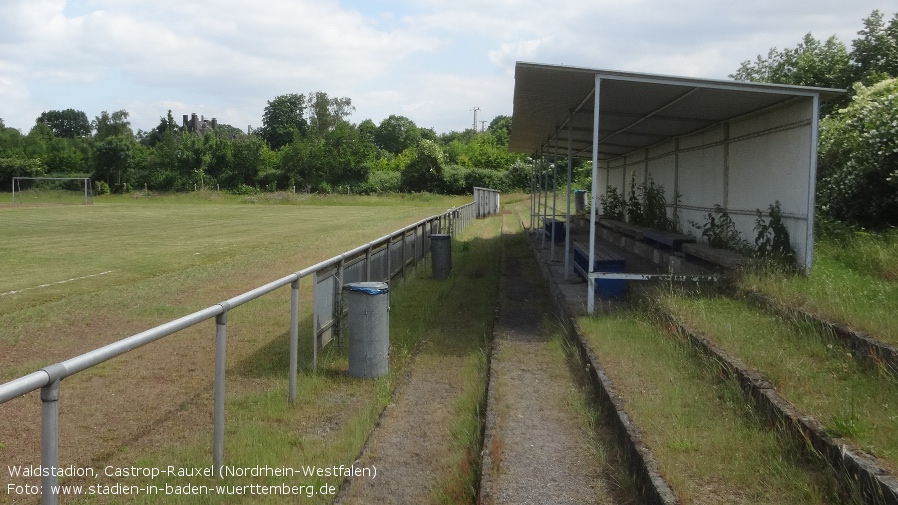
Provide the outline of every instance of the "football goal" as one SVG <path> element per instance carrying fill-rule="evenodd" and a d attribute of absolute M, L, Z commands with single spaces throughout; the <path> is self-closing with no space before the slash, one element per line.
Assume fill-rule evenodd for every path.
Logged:
<path fill-rule="evenodd" d="M 80 203 L 89 204 L 93 203 L 93 191 L 90 178 L 80 177 L 12 177 L 12 203 Z"/>

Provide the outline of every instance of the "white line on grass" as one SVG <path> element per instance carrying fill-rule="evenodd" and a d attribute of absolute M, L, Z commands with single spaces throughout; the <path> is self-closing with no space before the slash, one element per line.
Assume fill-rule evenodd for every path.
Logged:
<path fill-rule="evenodd" d="M 75 281 L 104 275 L 105 275 L 114 271 L 106 271 L 100 273 L 79 277 L 64 280 L 21 289 L 0 293 L 0 296 L 2 296 L 19 293 L 30 290 L 48 287 L 51 286 Z"/>

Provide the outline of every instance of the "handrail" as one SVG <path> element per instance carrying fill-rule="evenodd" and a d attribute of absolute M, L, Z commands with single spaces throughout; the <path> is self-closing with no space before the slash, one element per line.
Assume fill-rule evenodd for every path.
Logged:
<path fill-rule="evenodd" d="M 304 277 L 322 272 L 336 266 L 340 269 L 345 261 L 354 259 L 364 254 L 368 262 L 367 269 L 370 276 L 370 252 L 384 245 L 389 260 L 392 245 L 400 243 L 404 252 L 409 231 L 414 231 L 414 257 L 410 259 L 403 257 L 402 275 L 409 260 L 414 264 L 425 256 L 429 248 L 417 247 L 418 229 L 435 223 L 442 229 L 444 221 L 449 233 L 458 233 L 465 229 L 475 218 L 498 212 L 498 191 L 475 188 L 488 196 L 491 212 L 478 205 L 477 191 L 475 201 L 416 222 L 392 233 L 203 309 L 60 362 L 48 366 L 0 385 L 0 404 L 41 389 L 42 412 L 41 463 L 42 468 L 58 468 L 58 406 L 60 381 L 77 373 L 209 319 L 216 318 L 213 432 L 213 470 L 219 476 L 223 464 L 224 430 L 224 389 L 227 318 L 228 311 L 291 284 L 291 313 L 289 385 L 288 400 L 292 405 L 295 400 L 298 365 L 299 281 Z M 58 481 L 56 472 L 42 472 L 41 480 L 42 488 L 41 504 L 56 505 L 58 498 L 54 491 Z M 314 360 L 317 366 L 317 327 L 312 329 Z M 388 267 L 386 281 L 398 274 Z M 421 238 L 426 237 L 422 228 Z M 402 242 L 394 241 L 399 236 Z"/>

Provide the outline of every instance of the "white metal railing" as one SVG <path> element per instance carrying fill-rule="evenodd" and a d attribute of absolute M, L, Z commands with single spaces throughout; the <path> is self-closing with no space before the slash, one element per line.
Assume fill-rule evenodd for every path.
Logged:
<path fill-rule="evenodd" d="M 405 278 L 407 267 L 416 265 L 430 250 L 429 234 L 444 232 L 456 234 L 467 228 L 479 213 L 476 201 L 424 219 L 381 238 L 206 308 L 64 361 L 43 368 L 0 385 L 0 404 L 39 389 L 42 404 L 41 437 L 41 467 L 45 469 L 59 469 L 58 438 L 58 423 L 60 380 L 189 327 L 213 318 L 216 322 L 213 418 L 213 468 L 217 476 L 224 462 L 225 380 L 227 322 L 228 311 L 287 285 L 291 285 L 288 401 L 292 404 L 296 398 L 298 363 L 299 310 L 300 306 L 299 285 L 302 278 L 311 275 L 313 279 L 313 367 L 317 369 L 318 350 L 330 341 L 339 328 L 341 286 L 345 283 L 366 280 L 388 281 L 399 275 Z M 55 505 L 59 499 L 54 492 L 59 481 L 55 471 L 41 473 L 41 492 L 41 503 Z M 484 212 L 483 216 L 498 213 L 498 191 L 484 190 L 495 204 L 494 210 Z"/>

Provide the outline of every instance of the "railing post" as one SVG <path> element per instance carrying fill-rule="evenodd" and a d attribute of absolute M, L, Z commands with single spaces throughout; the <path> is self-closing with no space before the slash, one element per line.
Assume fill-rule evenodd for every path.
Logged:
<path fill-rule="evenodd" d="M 289 383 L 288 401 L 293 406 L 297 393 L 298 353 L 298 333 L 300 301 L 299 295 L 300 279 L 298 278 L 291 283 L 291 321 L 289 351 L 289 375 L 288 379 Z"/>
<path fill-rule="evenodd" d="M 218 477 L 222 477 L 221 470 L 224 459 L 224 434 L 225 412 L 225 379 L 226 357 L 227 315 L 227 307 L 224 312 L 216 317 L 215 356 L 215 362 L 213 432 L 213 473 Z"/>
<path fill-rule="evenodd" d="M 392 280 L 392 249 L 393 237 L 394 236 L 390 235 L 387 242 L 386 257 L 387 273 L 385 281 L 388 283 Z"/>
<path fill-rule="evenodd" d="M 407 243 L 406 245 L 407 230 L 404 230 L 402 234 L 401 251 L 402 270 L 402 274 L 403 282 L 406 278 L 406 266 L 407 260 L 406 255 L 406 251 Z"/>
<path fill-rule="evenodd" d="M 371 257 L 372 247 L 373 246 L 369 245 L 366 251 L 365 257 L 366 271 L 365 276 L 365 280 L 369 282 L 371 281 Z"/>
<path fill-rule="evenodd" d="M 313 274 L 312 305 L 312 338 L 313 360 L 313 372 L 317 373 L 318 351 L 318 324 L 319 316 L 317 306 L 317 296 L 318 274 L 316 270 Z"/>
<path fill-rule="evenodd" d="M 338 261 L 338 265 L 334 280 L 334 300 L 333 307 L 334 313 L 332 314 L 333 320 L 333 329 L 334 337 L 337 342 L 338 348 L 342 348 L 343 344 L 342 333 L 342 317 L 343 313 L 342 306 L 342 290 L 344 274 L 344 261 L 342 258 Z"/>
<path fill-rule="evenodd" d="M 41 441 L 41 465 L 43 469 L 53 469 L 53 471 L 43 473 L 41 479 L 41 505 L 55 505 L 59 502 L 56 490 L 58 479 L 55 469 L 59 467 L 58 444 L 58 406 L 60 383 L 60 379 L 56 378 L 51 383 L 41 388 L 42 414 Z"/>

